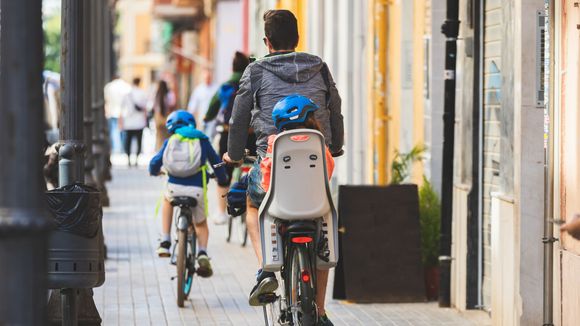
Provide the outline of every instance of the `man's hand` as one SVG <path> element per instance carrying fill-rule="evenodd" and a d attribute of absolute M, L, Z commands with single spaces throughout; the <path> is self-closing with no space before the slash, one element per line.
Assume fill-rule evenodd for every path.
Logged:
<path fill-rule="evenodd" d="M 576 214 L 574 218 L 569 222 L 568 222 L 561 226 L 560 230 L 564 232 L 568 232 L 571 236 L 578 240 L 580 240 L 580 214 Z"/>
<path fill-rule="evenodd" d="M 238 161 L 233 160 L 230 158 L 228 153 L 227 152 L 223 155 L 222 159 L 226 164 L 234 166 L 238 166 L 242 164 L 243 163 L 243 159 Z"/>

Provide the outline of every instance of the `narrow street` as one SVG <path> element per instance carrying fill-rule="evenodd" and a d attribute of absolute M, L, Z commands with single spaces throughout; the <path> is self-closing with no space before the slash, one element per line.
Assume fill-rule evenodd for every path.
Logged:
<path fill-rule="evenodd" d="M 112 205 L 104 210 L 104 226 L 105 238 L 108 248 L 108 259 L 106 263 L 106 283 L 101 287 L 95 289 L 95 301 L 105 325 L 226 325 L 263 325 L 262 310 L 248 306 L 246 297 L 250 291 L 256 267 L 256 261 L 249 245 L 243 249 L 237 239 L 228 244 L 225 240 L 226 227 L 210 224 L 211 231 L 209 251 L 214 269 L 214 276 L 209 279 L 196 278 L 194 287 L 185 308 L 179 309 L 175 301 L 175 281 L 170 280 L 175 274 L 175 267 L 169 264 L 169 259 L 158 259 L 154 253 L 159 237 L 160 217 L 154 217 L 155 206 L 161 192 L 163 179 L 148 176 L 144 168 L 127 170 L 124 166 L 113 169 L 113 181 L 110 185 L 109 192 Z M 347 302 L 330 300 L 327 306 L 330 318 L 338 325 L 485 325 L 488 317 L 482 312 L 459 313 L 455 310 L 438 308 L 436 303 L 414 304 L 355 304 Z M 210 195 L 210 207 L 214 205 L 214 198 Z M 326 297 L 331 298 L 331 290 Z"/>

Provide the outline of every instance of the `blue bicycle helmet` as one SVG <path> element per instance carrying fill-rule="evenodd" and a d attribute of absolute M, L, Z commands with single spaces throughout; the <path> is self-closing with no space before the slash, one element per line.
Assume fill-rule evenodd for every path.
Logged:
<path fill-rule="evenodd" d="M 196 122 L 194 116 L 190 113 L 184 110 L 178 110 L 171 113 L 168 117 L 166 122 L 166 126 L 169 133 L 174 133 L 178 128 L 190 125 L 196 128 Z"/>
<path fill-rule="evenodd" d="M 280 131 L 289 124 L 294 123 L 305 123 L 309 113 L 313 112 L 319 108 L 311 99 L 301 95 L 295 94 L 286 97 L 279 101 L 274 107 L 272 113 L 272 118 L 277 129 Z"/>

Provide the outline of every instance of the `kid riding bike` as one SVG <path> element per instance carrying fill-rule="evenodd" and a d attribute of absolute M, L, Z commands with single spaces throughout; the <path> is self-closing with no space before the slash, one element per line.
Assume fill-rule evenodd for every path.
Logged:
<path fill-rule="evenodd" d="M 206 163 L 217 164 L 221 161 L 211 146 L 206 136 L 200 131 L 195 128 L 195 120 L 191 114 L 182 110 L 178 110 L 169 115 L 166 125 L 171 137 L 165 141 L 161 149 L 150 162 L 149 171 L 151 175 L 159 175 L 162 166 L 169 176 L 162 204 L 163 226 L 163 237 L 157 252 L 160 257 L 169 257 L 171 244 L 170 235 L 174 206 L 179 207 L 177 223 L 178 234 L 177 253 L 178 304 L 181 308 L 191 288 L 191 282 L 194 272 L 203 277 L 210 277 L 213 272 L 207 252 L 207 247 L 209 232 L 206 219 L 207 213 L 207 185 L 208 177 L 206 169 Z M 219 182 L 225 183 L 226 177 L 223 168 L 218 168 L 213 169 Z M 197 258 L 195 250 L 197 246 Z"/>

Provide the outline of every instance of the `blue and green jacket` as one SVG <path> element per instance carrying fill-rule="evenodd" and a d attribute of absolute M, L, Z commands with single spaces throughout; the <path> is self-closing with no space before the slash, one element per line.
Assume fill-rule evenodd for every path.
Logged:
<path fill-rule="evenodd" d="M 200 131 L 190 126 L 189 126 L 176 129 L 176 134 L 189 139 L 199 139 L 201 147 L 201 166 L 204 166 L 208 161 L 213 165 L 220 163 L 221 159 L 216 153 L 209 141 L 207 136 Z M 168 181 L 170 183 L 188 186 L 203 187 L 203 171 L 200 172 L 192 176 L 183 178 L 170 175 Z M 163 154 L 167 146 L 168 140 L 167 138 L 160 150 L 151 160 L 149 166 L 149 173 L 152 175 L 158 175 L 163 164 Z M 227 180 L 224 166 L 214 169 L 215 175 L 219 184 L 225 184 Z"/>

